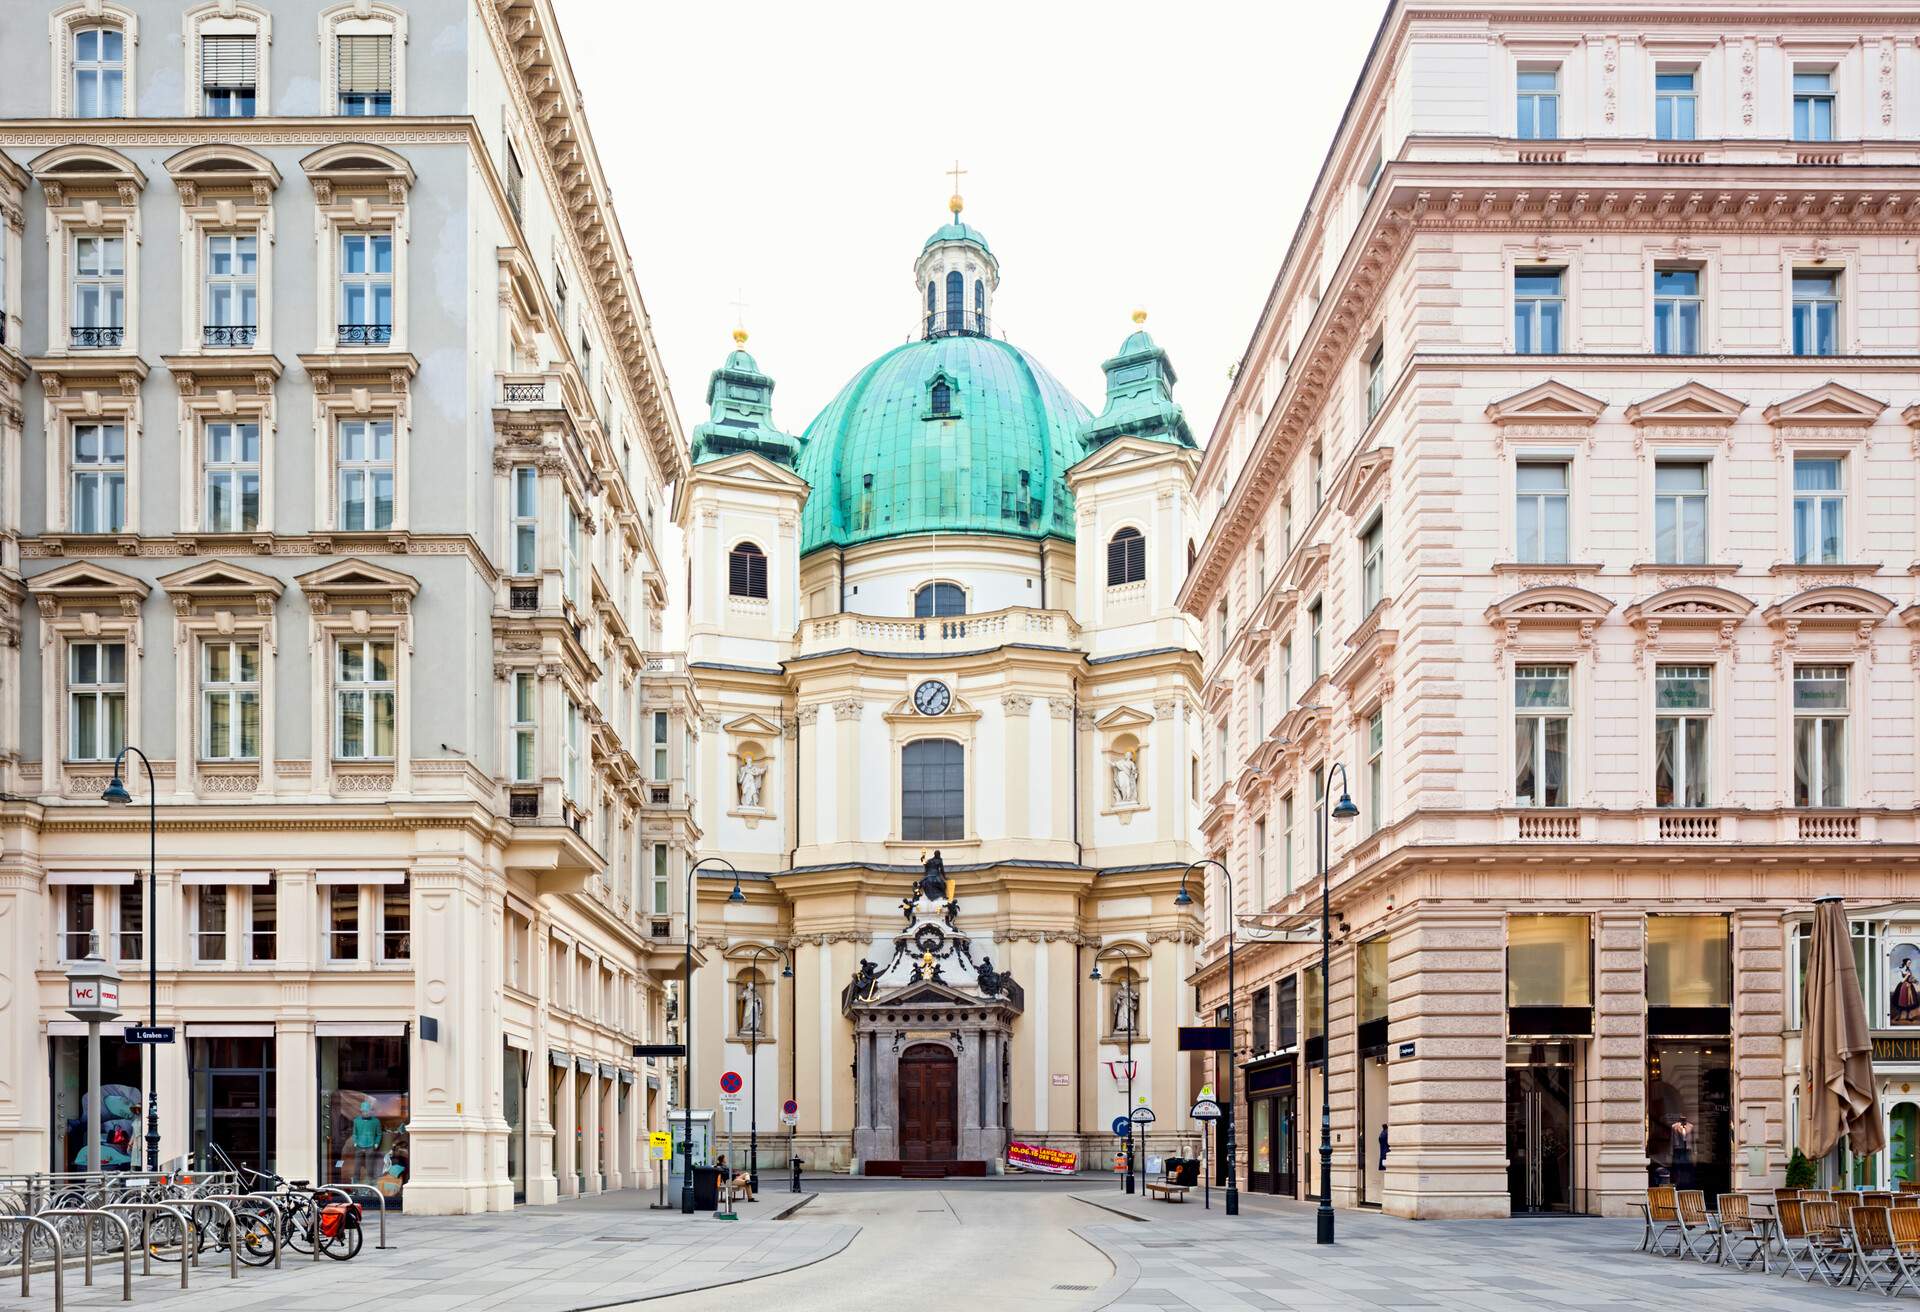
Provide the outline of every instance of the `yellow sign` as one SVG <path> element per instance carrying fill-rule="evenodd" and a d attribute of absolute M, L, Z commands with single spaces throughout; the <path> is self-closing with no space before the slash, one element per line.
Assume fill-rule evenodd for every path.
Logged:
<path fill-rule="evenodd" d="M 671 1134 L 663 1131 L 656 1131 L 649 1134 L 649 1145 L 657 1158 L 664 1160 L 671 1154 Z"/>

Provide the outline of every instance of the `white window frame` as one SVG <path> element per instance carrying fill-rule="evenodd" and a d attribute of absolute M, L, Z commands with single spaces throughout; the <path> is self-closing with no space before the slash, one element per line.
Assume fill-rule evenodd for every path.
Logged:
<path fill-rule="evenodd" d="M 333 761 L 350 763 L 392 761 L 399 755 L 400 723 L 404 710 L 400 696 L 399 638 L 392 634 L 377 634 L 368 636 L 336 636 L 329 652 L 331 743 Z M 388 649 L 389 678 L 383 679 L 367 677 L 348 679 L 343 672 L 343 655 L 354 646 L 360 649 L 361 667 L 370 676 L 376 667 L 373 658 L 380 647 Z M 394 749 L 384 753 L 372 750 L 376 745 L 374 708 L 382 694 L 391 699 L 394 734 Z M 345 737 L 347 707 L 357 702 L 361 718 L 363 751 L 349 754 Z"/>
<path fill-rule="evenodd" d="M 323 942 L 323 958 L 331 964 L 356 964 L 366 959 L 368 925 L 366 917 L 364 885 L 352 884 L 324 884 L 319 886 L 321 909 L 319 920 Z M 354 918 L 351 931 L 336 929 L 335 909 L 345 910 L 349 905 Z M 350 954 L 338 953 L 339 935 L 350 932 L 354 937 L 353 950 Z M 341 894 L 351 894 L 344 899 Z"/>
<path fill-rule="evenodd" d="M 131 685 L 135 678 L 135 649 L 128 639 L 103 637 L 99 639 L 69 639 L 62 654 L 63 680 L 66 695 L 64 760 L 71 763 L 112 762 L 124 747 L 131 728 Z M 83 684 L 79 679 L 80 653 L 83 648 L 93 651 L 96 675 L 111 648 L 119 647 L 123 674 L 119 680 L 97 678 Z M 85 755 L 81 752 L 79 707 L 83 698 L 91 701 L 95 709 L 95 741 L 86 745 Z M 111 740 L 111 710 L 117 703 L 120 712 L 121 742 L 115 746 Z"/>
<path fill-rule="evenodd" d="M 1510 267 L 1508 284 L 1515 308 L 1510 322 L 1515 354 L 1560 354 L 1572 350 L 1569 302 L 1570 267 L 1563 264 L 1516 263 Z M 1527 276 L 1543 276 L 1551 273 L 1557 280 L 1557 292 L 1551 296 L 1530 292 L 1523 294 L 1518 280 Z M 1557 307 L 1555 341 L 1551 351 L 1542 344 L 1542 324 L 1546 321 L 1541 309 L 1549 305 Z M 1525 341 L 1521 338 L 1519 310 L 1523 305 L 1531 308 Z"/>
<path fill-rule="evenodd" d="M 1309 604 L 1307 609 L 1309 625 L 1310 686 L 1321 678 L 1324 672 L 1324 597 L 1316 596 Z"/>
<path fill-rule="evenodd" d="M 265 521 L 264 426 L 256 415 L 205 421 L 201 426 L 202 478 L 202 531 L 214 533 L 259 533 Z M 224 523 L 215 518 L 215 487 L 225 483 L 232 514 Z M 249 476 L 253 482 L 256 517 L 254 523 L 247 523 L 244 514 L 244 489 Z M 216 433 L 224 435 L 229 459 L 216 459 Z M 247 429 L 251 429 L 254 450 L 252 459 L 244 458 Z"/>
<path fill-rule="evenodd" d="M 1515 66 L 1514 99 L 1514 137 L 1521 140 L 1544 141 L 1563 140 L 1568 135 L 1564 111 L 1565 89 L 1565 66 L 1558 62 L 1538 60 L 1523 60 Z M 1546 90 L 1522 87 L 1521 78 L 1542 73 L 1551 74 L 1553 86 Z M 1550 104 L 1554 120 L 1553 131 L 1542 134 L 1537 128 L 1541 103 Z M 1524 104 L 1528 112 L 1521 112 Z"/>
<path fill-rule="evenodd" d="M 1713 514 L 1714 461 L 1704 456 L 1672 454 L 1656 456 L 1652 464 L 1653 489 L 1652 526 L 1653 560 L 1656 564 L 1676 567 L 1705 565 L 1711 561 L 1715 540 Z M 1659 471 L 1664 466 L 1699 468 L 1703 475 L 1700 489 L 1659 489 Z M 1675 530 L 1673 560 L 1661 559 L 1659 526 L 1662 502 L 1673 502 Z M 1687 524 L 1696 515 L 1699 521 L 1701 548 L 1698 560 L 1690 559 L 1686 548 Z"/>
<path fill-rule="evenodd" d="M 132 244 L 126 232 L 115 230 L 72 231 L 70 241 L 70 279 L 68 303 L 71 308 L 68 337 L 70 350 L 117 352 L 127 351 L 128 325 L 132 314 L 129 253 Z M 82 330 L 117 331 L 116 339 L 84 346 L 73 338 Z M 95 306 L 94 312 L 82 315 L 83 302 Z M 117 253 L 117 260 L 108 259 Z"/>
<path fill-rule="evenodd" d="M 1259 906 L 1263 911 L 1272 902 L 1267 835 L 1267 820 L 1263 817 L 1254 819 L 1252 830 L 1252 850 L 1255 885 L 1258 890 Z"/>
<path fill-rule="evenodd" d="M 272 46 L 272 12 L 260 5 L 241 0 L 208 0 L 185 10 L 183 17 L 183 34 L 187 63 L 183 112 L 190 117 L 206 117 L 200 39 L 204 36 L 251 36 L 255 43 L 254 118 L 266 117 L 272 112 L 268 97 L 272 81 L 269 63 Z"/>
<path fill-rule="evenodd" d="M 347 0 L 323 11 L 318 18 L 323 62 L 321 84 L 327 98 L 326 113 L 337 115 L 339 111 L 338 37 L 344 35 L 389 35 L 392 39 L 392 87 L 390 116 L 407 115 L 408 18 L 405 10 L 378 0 Z"/>
<path fill-rule="evenodd" d="M 334 502 L 336 528 L 342 532 L 392 532 L 399 524 L 399 424 L 395 415 L 367 417 L 340 418 L 335 421 Z M 380 436 L 386 437 L 387 453 L 383 459 L 376 454 L 353 458 L 347 456 L 349 432 L 361 438 L 364 449 L 377 453 Z M 392 491 L 389 501 L 390 517 L 387 523 L 374 523 L 379 502 L 378 489 L 382 473 Z M 362 523 L 349 524 L 348 505 L 363 502 Z M 349 497 L 349 480 L 362 490 L 360 498 Z"/>
<path fill-rule="evenodd" d="M 1849 532 L 1848 458 L 1842 453 L 1823 451 L 1795 451 L 1789 459 L 1790 505 L 1788 532 L 1791 558 L 1796 565 L 1831 565 L 1846 563 Z M 1799 532 L 1803 505 L 1810 509 L 1815 525 L 1815 540 L 1820 537 L 1818 525 L 1826 519 L 1830 508 L 1839 525 L 1836 553 L 1829 559 L 1817 545 L 1810 551 L 1804 550 Z M 1801 489 L 1798 485 L 1799 466 L 1803 463 L 1830 463 L 1838 468 L 1837 486 L 1833 489 Z"/>
<path fill-rule="evenodd" d="M 1364 418 L 1365 424 L 1370 424 L 1379 414 L 1384 404 L 1386 387 L 1384 336 L 1375 338 L 1363 363 L 1365 409 Z"/>
<path fill-rule="evenodd" d="M 238 887 L 243 945 L 241 960 L 243 965 L 275 966 L 281 958 L 278 949 L 281 936 L 281 927 L 279 889 L 270 875 L 266 883 Z M 273 950 L 264 956 L 260 954 L 259 945 L 263 935 L 258 927 L 259 911 L 264 903 L 270 903 L 273 912 L 271 929 L 266 931 L 264 937 L 271 937 Z"/>
<path fill-rule="evenodd" d="M 1510 757 L 1506 790 L 1519 808 L 1557 811 L 1575 805 L 1575 743 L 1574 732 L 1578 696 L 1575 686 L 1576 668 L 1571 661 L 1554 659 L 1528 660 L 1514 663 L 1508 685 L 1508 704 L 1516 738 L 1524 721 L 1531 741 L 1534 764 L 1535 790 L 1532 796 L 1521 797 L 1518 788 L 1518 758 Z M 1547 755 L 1547 721 L 1562 720 L 1566 723 L 1562 789 L 1564 799 L 1554 804 L 1541 799 Z M 1549 676 L 1532 671 L 1558 670 L 1563 672 L 1567 695 L 1565 705 L 1521 706 L 1519 696 L 1519 683 L 1524 678 L 1545 678 Z"/>
<path fill-rule="evenodd" d="M 531 465 L 513 465 L 508 475 L 509 527 L 508 556 L 511 574 L 517 577 L 534 577 L 540 573 L 539 546 L 540 481 L 538 467 Z"/>
<path fill-rule="evenodd" d="M 578 700 L 570 694 L 565 696 L 562 741 L 562 780 L 565 797 L 583 812 L 587 809 L 586 777 L 585 772 L 586 747 L 585 734 L 586 716 Z"/>
<path fill-rule="evenodd" d="M 264 743 L 265 709 L 263 697 L 265 645 L 254 637 L 201 639 L 196 659 L 199 712 L 199 760 L 212 763 L 260 762 L 260 746 Z M 211 664 L 215 649 L 226 649 L 230 675 L 241 670 L 242 649 L 252 648 L 255 677 L 251 680 L 235 677 L 216 682 L 211 676 Z M 257 709 L 260 740 L 252 754 L 245 753 L 241 728 L 243 711 L 249 700 Z M 213 707 L 224 700 L 228 708 L 228 741 L 223 744 L 215 742 Z"/>
<path fill-rule="evenodd" d="M 374 959 L 380 963 L 404 963 L 412 961 L 411 936 L 414 920 L 412 913 L 410 880 L 403 877 L 399 882 L 364 886 L 368 889 L 372 922 L 375 926 Z M 407 905 L 407 927 L 401 930 L 392 930 L 388 917 L 389 904 L 396 896 Z M 396 951 L 395 935 L 401 936 Z"/>
<path fill-rule="evenodd" d="M 509 704 L 508 774 L 512 782 L 518 784 L 536 783 L 539 778 L 538 743 L 538 721 L 539 681 L 536 671 L 517 670 L 510 673 L 507 692 Z"/>
<path fill-rule="evenodd" d="M 1846 270 L 1838 264 L 1825 267 L 1808 267 L 1795 263 L 1788 268 L 1789 319 L 1788 324 L 1788 351 L 1797 358 L 1810 359 L 1832 358 L 1846 353 L 1848 344 L 1846 297 Z M 1831 351 L 1800 351 L 1797 347 L 1798 322 L 1804 305 L 1809 307 L 1817 330 L 1821 307 L 1831 307 Z M 1832 295 L 1801 296 L 1797 285 L 1802 276 L 1831 279 Z"/>
<path fill-rule="evenodd" d="M 1283 879 L 1282 896 L 1290 894 L 1294 886 L 1294 850 L 1296 817 L 1295 794 L 1290 790 L 1281 799 L 1283 823 L 1282 845 L 1283 857 Z"/>
<path fill-rule="evenodd" d="M 1649 794 L 1653 805 L 1665 809 L 1695 809 L 1714 806 L 1715 717 L 1713 713 L 1716 696 L 1716 669 L 1710 664 L 1692 664 L 1684 662 L 1661 662 L 1654 669 L 1653 696 L 1652 752 L 1649 757 Z M 1661 706 L 1660 696 L 1663 673 L 1674 670 L 1673 677 L 1705 680 L 1708 698 L 1702 707 Z M 1660 803 L 1658 753 L 1661 721 L 1674 720 L 1675 763 L 1673 769 L 1675 784 L 1673 801 Z M 1702 722 L 1705 761 L 1695 762 L 1690 755 L 1688 728 L 1690 722 Z M 1698 783 L 1698 800 L 1692 800 L 1691 784 Z"/>
<path fill-rule="evenodd" d="M 1828 143 L 1839 139 L 1840 130 L 1839 101 L 1839 67 L 1832 61 L 1794 61 L 1788 69 L 1788 118 L 1783 135 L 1797 143 Z M 1799 124 L 1801 103 L 1803 99 L 1810 102 L 1824 101 L 1826 108 L 1827 129 L 1824 135 L 1813 135 L 1813 111 L 1810 104 L 1808 135 L 1801 135 Z M 1824 93 L 1810 90 L 1804 93 L 1796 86 L 1801 75 L 1826 77 L 1827 81 Z"/>
<path fill-rule="evenodd" d="M 116 119 L 129 117 L 129 101 L 134 89 L 130 83 L 127 55 L 131 42 L 126 29 L 116 22 L 103 21 L 74 26 L 71 35 L 73 53 L 71 57 L 71 112 L 73 117 L 89 119 Z M 92 101 L 101 112 L 83 113 L 82 79 L 89 75 L 95 80 Z M 108 77 L 118 73 L 118 91 L 113 108 L 108 111 L 104 85 Z M 118 38 L 119 56 L 109 60 L 103 52 L 108 35 Z M 85 37 L 92 37 L 93 58 L 83 60 L 80 46 Z"/>
<path fill-rule="evenodd" d="M 131 533 L 132 505 L 127 426 L 116 420 L 70 422 L 66 427 L 67 447 L 69 531 L 93 536 Z M 83 463 L 80 452 L 82 431 L 92 432 L 99 456 Z M 119 494 L 119 523 L 112 523 L 110 511 L 116 486 Z M 82 504 L 92 507 L 89 518 L 95 527 L 80 528 Z M 109 458 L 110 435 L 118 431 L 119 458 Z"/>
<path fill-rule="evenodd" d="M 261 314 L 260 285 L 262 235 L 254 230 L 238 228 L 205 231 L 201 240 L 201 303 L 203 320 L 199 334 L 203 350 L 254 350 L 258 339 Z M 235 334 L 226 342 L 208 341 L 209 331 L 216 328 L 253 329 L 248 334 Z M 230 317 L 240 315 L 231 322 L 219 322 L 215 312 L 216 293 L 225 292 Z M 225 254 L 230 272 L 216 274 L 214 270 L 217 256 Z M 252 272 L 237 272 L 244 258 L 252 261 Z M 238 309 L 250 298 L 253 306 L 249 317 Z"/>
<path fill-rule="evenodd" d="M 1538 455 L 1521 451 L 1514 460 L 1514 558 L 1517 563 L 1532 565 L 1562 565 L 1571 562 L 1573 547 L 1573 461 L 1564 455 Z M 1521 488 L 1521 471 L 1530 467 L 1558 469 L 1563 477 L 1562 488 L 1558 491 Z M 1563 534 L 1556 554 L 1551 532 L 1549 508 L 1556 500 L 1563 506 Z M 1530 520 L 1533 524 L 1535 539 L 1540 545 L 1540 551 L 1530 556 L 1523 548 L 1523 526 Z"/>
<path fill-rule="evenodd" d="M 202 965 L 224 965 L 230 962 L 235 943 L 233 899 L 231 895 L 231 886 L 223 883 L 207 883 L 186 885 L 190 927 L 190 958 L 194 963 Z M 221 919 L 220 927 L 216 930 L 205 929 L 205 916 L 211 902 L 216 902 Z M 208 954 L 205 950 L 207 937 L 214 934 L 219 936 L 218 953 Z"/>
<path fill-rule="evenodd" d="M 670 717 L 668 711 L 656 710 L 652 712 L 652 740 L 653 781 L 663 783 L 670 781 L 670 743 L 668 730 Z"/>
<path fill-rule="evenodd" d="M 1653 109 L 1650 136 L 1659 141 L 1686 142 L 1699 141 L 1703 103 L 1701 92 L 1703 69 L 1699 63 L 1657 63 L 1654 68 L 1654 86 Z M 1668 102 L 1673 120 L 1677 126 L 1678 113 L 1683 104 L 1692 116 L 1691 131 L 1683 134 L 1673 130 L 1663 134 L 1660 130 L 1660 112 L 1664 102 Z M 1690 78 L 1690 89 L 1686 91 L 1659 88 L 1659 78 L 1683 74 Z"/>
<path fill-rule="evenodd" d="M 398 256 L 401 240 L 392 227 L 345 227 L 336 231 L 335 296 L 335 339 L 339 349 L 391 350 L 399 327 Z M 362 318 L 349 319 L 349 299 L 357 291 L 363 306 Z M 362 270 L 349 271 L 350 251 L 360 250 Z M 383 321 L 376 310 L 384 290 L 387 313 Z M 384 249 L 386 270 L 375 268 Z M 362 340 L 348 340 L 357 334 Z"/>
<path fill-rule="evenodd" d="M 1368 790 L 1368 834 L 1377 833 L 1384 825 L 1386 809 L 1386 780 L 1384 770 L 1384 707 L 1376 707 L 1366 721 L 1366 759 Z"/>
<path fill-rule="evenodd" d="M 1855 737 L 1851 726 L 1858 670 L 1846 662 L 1801 659 L 1795 661 L 1787 684 L 1792 723 L 1788 746 L 1788 805 L 1796 809 L 1837 809 L 1851 806 L 1851 779 Z M 1841 708 L 1801 708 L 1797 692 L 1803 671 L 1825 671 L 1819 682 L 1841 682 L 1845 702 Z M 1839 754 L 1842 775 L 1838 789 L 1838 801 L 1824 801 L 1828 789 L 1824 771 L 1825 741 L 1832 723 L 1837 722 L 1841 738 Z M 1809 735 L 1813 746 L 1809 763 L 1809 800 L 1803 803 L 1796 796 L 1800 754 L 1799 743 L 1801 721 L 1814 722 Z M 1838 671 L 1840 677 L 1834 680 L 1830 673 Z"/>
<path fill-rule="evenodd" d="M 1361 529 L 1359 535 L 1361 610 L 1362 617 L 1369 616 L 1385 600 L 1385 540 L 1383 512 L 1377 510 Z"/>
<path fill-rule="evenodd" d="M 53 9 L 48 18 L 48 34 L 52 52 L 49 104 L 52 118 L 77 118 L 75 66 L 75 35 L 81 30 L 113 25 L 123 32 L 122 61 L 123 68 L 121 114 L 112 117 L 129 117 L 129 107 L 137 108 L 137 98 L 132 99 L 139 84 L 136 64 L 140 41 L 138 14 L 109 0 L 72 0 Z"/>
<path fill-rule="evenodd" d="M 1658 356 L 1684 359 L 1711 353 L 1714 347 L 1710 321 L 1711 272 L 1704 264 L 1693 260 L 1655 259 L 1650 266 L 1648 286 L 1650 306 L 1649 331 L 1649 352 Z M 1677 325 L 1684 317 L 1680 307 L 1695 305 L 1696 338 L 1693 351 L 1661 350 L 1659 344 L 1659 321 L 1662 306 L 1674 307 L 1669 316 Z M 1689 272 L 1695 275 L 1695 292 L 1691 295 L 1663 294 L 1658 287 L 1660 274 Z"/>

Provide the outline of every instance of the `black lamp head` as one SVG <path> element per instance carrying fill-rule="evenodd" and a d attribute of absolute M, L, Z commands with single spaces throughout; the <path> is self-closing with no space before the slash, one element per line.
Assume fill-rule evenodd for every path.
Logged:
<path fill-rule="evenodd" d="M 133 800 L 122 779 L 116 771 L 101 795 L 101 801 L 117 805 L 129 805 Z"/>
<path fill-rule="evenodd" d="M 1183 883 L 1173 900 L 1175 906 L 1186 907 L 1193 905 L 1193 899 Z"/>
<path fill-rule="evenodd" d="M 1089 981 L 1098 981 L 1102 979 L 1102 976 L 1097 958 L 1089 975 Z"/>
<path fill-rule="evenodd" d="M 1347 792 L 1344 789 L 1331 814 L 1334 818 L 1345 820 L 1353 819 L 1358 816 L 1359 810 Z"/>
<path fill-rule="evenodd" d="M 740 885 L 738 875 L 736 871 L 733 886 L 727 899 L 729 903 L 743 903 L 747 900 Z"/>

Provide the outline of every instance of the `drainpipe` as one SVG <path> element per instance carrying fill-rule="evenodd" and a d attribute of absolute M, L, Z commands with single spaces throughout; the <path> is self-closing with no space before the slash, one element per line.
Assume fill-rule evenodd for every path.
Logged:
<path fill-rule="evenodd" d="M 1083 1121 L 1082 1047 L 1082 1001 L 1083 973 L 1079 965 L 1081 958 L 1081 945 L 1076 942 L 1075 951 L 1074 975 L 1075 979 L 1073 1061 L 1073 1084 L 1075 1103 L 1075 1132 L 1077 1140 L 1084 1138 Z M 1085 1144 L 1080 1142 L 1077 1150 L 1084 1154 Z"/>
<path fill-rule="evenodd" d="M 1039 563 L 1039 600 L 1041 609 L 1047 609 L 1047 575 L 1046 540 L 1043 536 L 1039 543 L 1038 555 Z"/>

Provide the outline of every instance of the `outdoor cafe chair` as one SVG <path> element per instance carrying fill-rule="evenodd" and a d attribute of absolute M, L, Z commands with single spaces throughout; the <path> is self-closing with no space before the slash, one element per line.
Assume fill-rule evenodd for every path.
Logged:
<path fill-rule="evenodd" d="M 1890 1296 L 1909 1284 L 1920 1290 L 1920 1208 L 1897 1208 L 1891 1210 L 1889 1217 L 1892 1242 L 1904 1277 L 1902 1284 L 1889 1291 Z"/>
<path fill-rule="evenodd" d="M 1829 1286 L 1849 1283 L 1853 1273 L 1853 1255 L 1844 1209 L 1839 1202 L 1802 1202 L 1801 1211 L 1811 1268 L 1804 1278 L 1809 1284 L 1816 1273 Z"/>
<path fill-rule="evenodd" d="M 1668 1255 L 1663 1248 L 1664 1241 L 1670 1236 L 1675 1237 L 1676 1247 L 1673 1255 L 1677 1255 L 1680 1232 L 1675 1198 L 1676 1190 L 1671 1186 L 1648 1187 L 1645 1208 L 1646 1231 L 1643 1237 L 1642 1250 L 1658 1255 Z"/>
<path fill-rule="evenodd" d="M 1676 1192 L 1676 1224 L 1683 1249 L 1676 1251 L 1676 1256 L 1691 1257 L 1704 1262 L 1717 1259 L 1718 1239 L 1710 1224 L 1703 1190 L 1681 1190 Z"/>
<path fill-rule="evenodd" d="M 1798 1275 L 1808 1282 L 1813 1278 L 1813 1240 L 1807 1228 L 1806 1209 L 1818 1205 L 1799 1199 L 1786 1199 L 1778 1204 L 1776 1227 L 1784 1260 L 1783 1275 L 1790 1274 Z M 1802 1262 L 1807 1263 L 1807 1269 L 1803 1269 Z"/>
<path fill-rule="evenodd" d="M 1894 1240 L 1891 1223 L 1891 1208 L 1882 1206 L 1861 1206 L 1853 1209 L 1849 1218 L 1849 1238 L 1852 1250 L 1851 1271 L 1859 1280 L 1863 1288 L 1870 1284 L 1876 1291 L 1891 1296 L 1910 1278 L 1909 1266 Z"/>
<path fill-rule="evenodd" d="M 1717 1210 L 1708 1216 L 1715 1230 L 1719 1261 L 1722 1266 L 1732 1262 L 1743 1270 L 1748 1269 L 1757 1257 L 1764 1272 L 1768 1271 L 1768 1252 L 1771 1241 L 1764 1224 L 1755 1220 L 1751 1211 L 1751 1200 L 1747 1194 L 1723 1193 L 1717 1198 Z M 1751 1245 L 1753 1251 L 1743 1260 L 1735 1254 L 1739 1245 Z"/>

